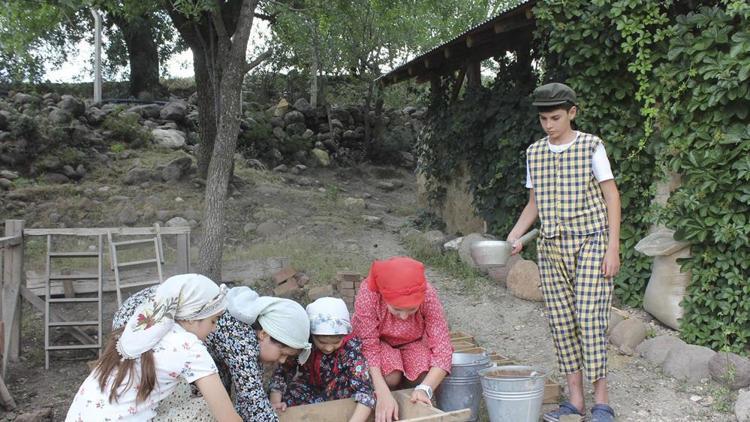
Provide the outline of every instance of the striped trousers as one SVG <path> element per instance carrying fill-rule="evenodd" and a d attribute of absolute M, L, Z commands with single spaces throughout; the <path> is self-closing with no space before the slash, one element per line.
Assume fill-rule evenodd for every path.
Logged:
<path fill-rule="evenodd" d="M 607 375 L 607 330 L 609 321 L 613 283 L 612 279 L 603 277 L 602 262 L 607 249 L 608 233 L 604 231 L 588 235 L 569 235 L 565 234 L 552 238 L 539 238 L 538 249 L 542 287 L 548 320 L 555 345 L 560 372 L 569 374 L 582 370 L 591 383 Z"/>

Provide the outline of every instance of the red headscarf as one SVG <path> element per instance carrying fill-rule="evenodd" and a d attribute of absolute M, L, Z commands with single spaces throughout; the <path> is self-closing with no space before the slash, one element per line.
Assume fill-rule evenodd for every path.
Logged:
<path fill-rule="evenodd" d="M 424 265 L 420 262 L 408 257 L 394 257 L 386 260 L 373 262 L 368 278 L 368 288 L 372 291 L 380 293 L 386 303 L 399 308 L 413 308 L 423 304 L 426 287 L 426 281 L 424 271 Z"/>

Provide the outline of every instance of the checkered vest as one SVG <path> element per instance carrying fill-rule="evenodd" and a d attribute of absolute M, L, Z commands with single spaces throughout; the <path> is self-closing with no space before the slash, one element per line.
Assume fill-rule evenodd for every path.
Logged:
<path fill-rule="evenodd" d="M 607 213 L 603 195 L 592 169 L 592 157 L 596 148 L 602 141 L 594 135 L 580 132 L 574 144 L 561 153 L 553 153 L 548 146 L 548 136 L 528 146 L 527 153 L 531 181 L 534 189 L 534 196 L 541 222 L 541 232 L 544 237 L 555 237 L 561 234 L 586 235 L 607 229 Z"/>

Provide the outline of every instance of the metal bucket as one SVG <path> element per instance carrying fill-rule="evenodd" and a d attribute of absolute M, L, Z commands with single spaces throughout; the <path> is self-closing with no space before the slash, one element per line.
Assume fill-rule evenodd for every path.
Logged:
<path fill-rule="evenodd" d="M 510 366 L 501 366 L 484 369 L 479 372 L 483 393 L 491 422 L 537 422 L 539 418 L 543 401 L 546 372 L 529 366 L 508 365 Z"/>
<path fill-rule="evenodd" d="M 491 359 L 485 354 L 453 353 L 451 374 L 444 379 L 436 393 L 437 407 L 444 411 L 450 411 L 471 408 L 471 421 L 477 421 L 482 395 L 481 390 L 481 385 L 478 372 L 483 369 L 491 366 Z"/>

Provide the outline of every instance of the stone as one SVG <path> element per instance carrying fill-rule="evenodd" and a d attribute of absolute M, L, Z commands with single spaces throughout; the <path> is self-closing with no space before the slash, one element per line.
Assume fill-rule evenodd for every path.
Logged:
<path fill-rule="evenodd" d="M 273 236 L 279 234 L 282 230 L 282 226 L 275 222 L 270 220 L 268 220 L 258 225 L 256 231 L 259 235 L 268 237 L 269 236 Z"/>
<path fill-rule="evenodd" d="M 738 395 L 734 406 L 735 416 L 738 422 L 750 422 L 750 390 L 741 390 Z"/>
<path fill-rule="evenodd" d="M 189 227 L 190 225 L 189 221 L 183 217 L 177 216 L 168 220 L 165 224 L 166 227 Z"/>
<path fill-rule="evenodd" d="M 187 103 L 181 100 L 172 101 L 167 104 L 160 110 L 159 117 L 164 120 L 170 120 L 178 122 L 184 121 L 187 113 Z"/>
<path fill-rule="evenodd" d="M 264 171 L 267 170 L 266 166 L 260 160 L 254 159 L 248 159 L 246 162 L 246 166 L 253 169 L 258 170 Z"/>
<path fill-rule="evenodd" d="M 44 408 L 21 414 L 14 419 L 14 421 L 19 422 L 50 422 L 54 421 L 54 412 L 52 408 Z"/>
<path fill-rule="evenodd" d="M 48 115 L 49 120 L 53 123 L 61 126 L 69 124 L 73 119 L 73 115 L 69 112 L 65 110 L 58 108 L 54 108 Z"/>
<path fill-rule="evenodd" d="M 432 230 L 424 233 L 423 236 L 424 239 L 434 250 L 438 251 L 442 250 L 442 246 L 445 241 L 446 237 L 444 233 L 439 230 Z"/>
<path fill-rule="evenodd" d="M 10 118 L 10 114 L 6 112 L 3 110 L 4 111 L 0 111 L 0 130 L 7 130 L 8 128 Z"/>
<path fill-rule="evenodd" d="M 284 121 L 282 117 L 275 116 L 270 119 L 270 124 L 271 122 L 272 127 L 279 127 L 283 128 L 284 124 Z"/>
<path fill-rule="evenodd" d="M 322 167 L 326 167 L 330 166 L 330 158 L 327 151 L 317 148 L 315 148 L 311 151 L 314 157 L 317 164 Z"/>
<path fill-rule="evenodd" d="M 85 105 L 83 101 L 71 95 L 62 95 L 59 103 L 57 104 L 59 108 L 71 114 L 75 118 L 82 116 L 86 110 Z"/>
<path fill-rule="evenodd" d="M 289 171 L 289 168 L 285 164 L 281 164 L 273 168 L 274 173 L 275 172 L 278 172 L 285 173 Z"/>
<path fill-rule="evenodd" d="M 616 308 L 612 307 L 610 311 L 610 316 L 607 333 L 609 334 L 614 328 L 616 326 L 627 318 L 627 315 L 622 311 Z"/>
<path fill-rule="evenodd" d="M 69 178 L 63 174 L 58 173 L 54 172 L 50 172 L 44 174 L 43 178 L 46 183 L 55 184 L 62 184 L 71 182 Z"/>
<path fill-rule="evenodd" d="M 382 218 L 375 216 L 366 215 L 362 215 L 362 221 L 370 225 L 379 225 L 383 224 Z"/>
<path fill-rule="evenodd" d="M 125 112 L 135 113 L 144 118 L 150 118 L 155 119 L 160 117 L 161 106 L 157 104 L 144 104 L 131 107 Z M 125 117 L 122 116 L 123 112 L 120 117 Z"/>
<path fill-rule="evenodd" d="M 345 130 L 342 136 L 344 140 L 351 141 L 356 139 L 357 137 L 356 133 L 352 130 Z"/>
<path fill-rule="evenodd" d="M 296 282 L 299 287 L 303 287 L 310 282 L 310 277 L 304 273 L 300 272 L 296 273 L 298 274 L 295 274 L 294 278 Z"/>
<path fill-rule="evenodd" d="M 396 187 L 392 182 L 384 181 L 378 181 L 376 185 L 377 187 L 383 191 L 388 192 L 392 191 L 396 189 Z"/>
<path fill-rule="evenodd" d="M 486 271 L 489 277 L 494 281 L 501 283 L 506 283 L 507 281 L 508 275 L 513 266 L 517 263 L 522 259 L 520 255 L 516 254 L 517 255 L 511 255 L 508 260 L 504 266 L 498 266 L 488 267 Z"/>
<path fill-rule="evenodd" d="M 343 123 L 340 120 L 336 119 L 332 119 L 330 123 L 330 127 L 333 128 L 343 129 L 344 127 Z"/>
<path fill-rule="evenodd" d="M 289 103 L 285 100 L 287 99 L 282 98 L 277 104 L 274 108 L 274 116 L 279 117 L 284 116 L 287 112 L 289 108 Z"/>
<path fill-rule="evenodd" d="M 285 139 L 286 135 L 286 133 L 283 128 L 279 127 L 275 127 L 272 131 L 273 135 L 278 139 L 281 140 Z"/>
<path fill-rule="evenodd" d="M 192 158 L 188 156 L 180 157 L 175 159 L 170 162 L 161 170 L 161 174 L 162 180 L 167 181 L 175 181 L 180 179 L 186 175 L 189 172 L 193 162 Z"/>
<path fill-rule="evenodd" d="M 151 133 L 157 146 L 164 148 L 175 149 L 179 149 L 185 146 L 185 134 L 181 131 L 170 129 L 153 129 Z"/>
<path fill-rule="evenodd" d="M 668 354 L 673 347 L 681 347 L 687 345 L 684 341 L 674 336 L 668 335 L 662 335 L 644 341 L 636 347 L 636 352 L 648 361 L 656 365 L 662 365 Z"/>
<path fill-rule="evenodd" d="M 294 103 L 293 108 L 302 113 L 305 114 L 311 113 L 314 110 L 308 101 L 304 98 L 300 98 Z"/>
<path fill-rule="evenodd" d="M 29 94 L 18 92 L 13 97 L 13 101 L 14 103 L 19 105 L 26 104 L 39 103 L 40 101 L 39 97 L 34 96 Z"/>
<path fill-rule="evenodd" d="M 138 218 L 137 212 L 133 205 L 129 203 L 125 203 L 127 204 L 122 205 L 117 215 L 117 220 L 120 224 L 125 225 L 131 225 L 136 223 Z"/>
<path fill-rule="evenodd" d="M 366 208 L 366 204 L 364 199 L 360 198 L 347 197 L 344 201 L 344 204 L 347 209 L 356 210 L 361 210 Z"/>
<path fill-rule="evenodd" d="M 20 176 L 17 172 L 9 170 L 0 170 L 0 177 L 10 180 L 14 180 L 18 178 Z"/>
<path fill-rule="evenodd" d="M 102 123 L 105 119 L 108 114 L 97 107 L 91 107 L 85 112 L 85 117 L 88 122 L 93 125 L 98 125 Z"/>
<path fill-rule="evenodd" d="M 73 167 L 69 165 L 64 165 L 62 169 L 64 175 L 69 178 L 73 180 L 79 180 L 82 176 L 83 175 L 79 175 Z"/>
<path fill-rule="evenodd" d="M 136 167 L 129 170 L 122 182 L 127 185 L 138 185 L 142 183 L 151 179 L 152 175 L 151 170 L 140 167 Z"/>
<path fill-rule="evenodd" d="M 692 384 L 700 383 L 702 379 L 706 379 L 710 377 L 710 373 L 708 367 L 708 363 L 716 352 L 704 346 L 687 345 L 676 345 L 670 349 L 662 365 L 662 367 L 665 373 L 677 379 L 685 381 Z"/>
<path fill-rule="evenodd" d="M 401 163 L 404 167 L 411 168 L 416 164 L 416 160 L 413 154 L 405 151 L 400 151 L 399 154 L 401 159 Z"/>
<path fill-rule="evenodd" d="M 507 290 L 514 296 L 526 300 L 541 302 L 543 299 L 541 287 L 541 280 L 538 266 L 534 261 L 521 259 L 512 268 L 509 272 L 507 277 L 506 284 Z"/>
<path fill-rule="evenodd" d="M 304 139 L 310 139 L 314 136 L 314 132 L 310 129 L 307 129 L 303 132 L 302 137 Z"/>
<path fill-rule="evenodd" d="M 285 129 L 285 132 L 291 136 L 300 136 L 307 130 L 305 124 L 301 122 L 293 122 L 295 123 L 288 124 Z"/>
<path fill-rule="evenodd" d="M 637 318 L 631 318 L 623 321 L 613 328 L 609 337 L 611 343 L 622 348 L 626 347 L 634 350 L 645 338 L 647 333 L 647 326 Z"/>
<path fill-rule="evenodd" d="M 750 386 L 750 361 L 746 358 L 733 353 L 723 352 L 718 352 L 709 362 L 709 372 L 714 380 L 725 385 L 734 390 L 738 390 Z"/>
<path fill-rule="evenodd" d="M 471 256 L 470 248 L 473 243 L 484 240 L 488 240 L 484 236 L 478 233 L 471 233 L 463 237 L 459 245 L 458 250 L 459 256 L 462 262 L 469 266 L 473 268 L 478 268 L 478 265 L 476 264 Z"/>
<path fill-rule="evenodd" d="M 407 106 L 402 109 L 402 113 L 405 114 L 409 115 L 417 111 L 416 107 L 411 106 Z"/>
<path fill-rule="evenodd" d="M 247 222 L 243 227 L 243 231 L 245 234 L 249 234 L 254 232 L 256 231 L 258 226 L 257 224 L 252 222 Z"/>
<path fill-rule="evenodd" d="M 332 285 L 326 283 L 326 285 L 310 287 L 307 293 L 309 300 L 313 301 L 323 297 L 329 297 L 334 295 L 334 289 Z"/>
<path fill-rule="evenodd" d="M 281 284 L 293 277 L 297 274 L 297 271 L 293 268 L 289 266 L 286 266 L 272 274 L 272 278 L 277 285 Z"/>
<path fill-rule="evenodd" d="M 9 180 L 4 178 L 0 178 L 0 188 L 7 190 L 8 190 L 13 186 L 13 182 L 12 182 Z"/>

